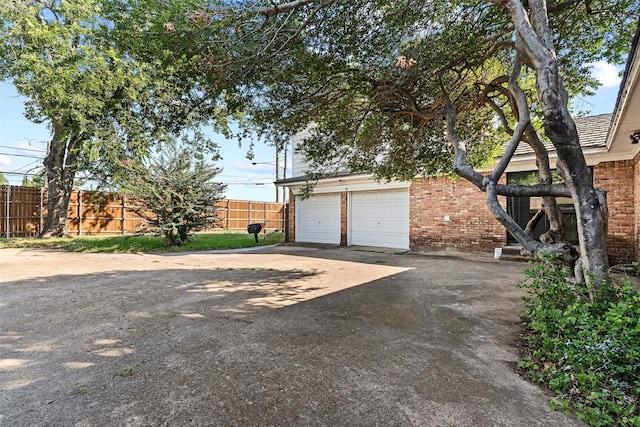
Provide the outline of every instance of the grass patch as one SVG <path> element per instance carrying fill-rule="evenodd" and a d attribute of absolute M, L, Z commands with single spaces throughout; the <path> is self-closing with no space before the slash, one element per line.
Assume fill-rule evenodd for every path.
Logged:
<path fill-rule="evenodd" d="M 133 368 L 126 368 L 119 371 L 117 371 L 114 373 L 114 377 L 119 377 L 124 378 L 133 376 L 135 372 Z"/>
<path fill-rule="evenodd" d="M 166 247 L 163 238 L 159 236 L 143 236 L 129 235 L 107 236 L 90 236 L 42 239 L 36 238 L 18 238 L 0 239 L 0 249 L 7 248 L 29 248 L 62 249 L 75 252 L 96 253 L 132 253 L 183 252 L 247 248 L 256 246 L 254 236 L 250 234 L 238 233 L 203 233 L 195 235 L 195 239 L 180 246 Z M 269 245 L 284 242 L 284 233 L 268 233 L 265 238 L 264 233 L 259 236 L 259 245 Z"/>
<path fill-rule="evenodd" d="M 84 386 L 78 386 L 72 390 L 72 394 L 76 395 L 80 395 L 85 393 L 87 392 L 87 388 Z"/>

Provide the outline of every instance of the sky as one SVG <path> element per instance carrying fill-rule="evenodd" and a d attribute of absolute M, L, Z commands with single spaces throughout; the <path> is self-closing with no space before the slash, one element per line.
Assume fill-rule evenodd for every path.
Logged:
<path fill-rule="evenodd" d="M 18 95 L 12 84 L 0 83 L 0 170 L 11 185 L 21 185 L 24 173 L 33 173 L 42 167 L 42 160 L 50 134 L 45 124 L 38 125 L 30 122 L 24 117 L 23 108 L 24 99 Z M 228 185 L 225 194 L 226 199 L 262 201 L 276 201 L 275 172 L 275 149 L 262 141 L 255 141 L 254 156 L 255 166 L 246 157 L 248 146 L 239 147 L 236 140 L 226 140 L 223 136 L 210 133 L 219 145 L 222 159 L 215 164 L 224 170 L 217 177 Z M 590 115 L 604 114 L 613 112 L 621 79 L 619 74 L 622 68 L 602 62 L 592 63 L 592 72 L 602 85 L 594 96 L 574 100 L 575 108 L 584 111 L 589 111 Z M 289 152 L 287 163 L 287 177 L 291 176 L 291 155 Z M 283 154 L 281 153 L 280 166 L 280 176 L 282 177 Z M 280 188 L 280 202 L 283 193 Z"/>
<path fill-rule="evenodd" d="M 50 139 L 50 133 L 45 124 L 39 125 L 30 122 L 23 116 L 25 98 L 19 96 L 13 85 L 6 83 L 0 83 L 0 170 L 11 185 L 21 185 L 25 173 L 36 173 L 41 167 L 47 144 Z M 219 144 L 222 160 L 216 162 L 216 166 L 224 168 L 217 178 L 228 185 L 224 195 L 228 199 L 274 202 L 276 198 L 275 175 L 275 149 L 262 141 L 255 141 L 254 152 L 254 160 L 247 160 L 248 142 L 239 147 L 237 140 L 226 140 L 223 136 L 209 132 L 213 140 Z M 280 177 L 282 177 L 284 162 L 284 153 L 280 153 Z M 289 152 L 287 161 L 288 177 L 291 173 L 291 156 Z M 280 188 L 279 193 L 280 202 L 283 192 Z"/>

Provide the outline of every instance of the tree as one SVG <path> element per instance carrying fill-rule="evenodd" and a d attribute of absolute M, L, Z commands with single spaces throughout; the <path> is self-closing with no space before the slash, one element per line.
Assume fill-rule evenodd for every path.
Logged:
<path fill-rule="evenodd" d="M 47 123 L 51 132 L 51 139 L 44 162 L 48 192 L 47 216 L 41 236 L 66 235 L 66 216 L 70 195 L 77 172 L 85 170 L 93 174 L 93 178 L 109 178 L 113 173 L 112 168 L 121 158 L 144 156 L 152 146 L 180 133 L 199 120 L 192 111 L 185 111 L 181 106 L 167 71 L 163 69 L 163 80 L 154 77 L 154 64 L 136 61 L 118 51 L 109 35 L 115 23 L 105 19 L 110 1 L 78 0 L 16 0 L 0 4 L 0 78 L 12 81 L 20 94 L 28 98 L 25 111 L 27 118 L 36 123 Z M 215 150 L 215 145 L 205 140 L 204 145 Z"/>
<path fill-rule="evenodd" d="M 8 181 L 4 175 L 0 172 L 0 185 L 8 185 Z"/>
<path fill-rule="evenodd" d="M 40 171 L 35 174 L 29 179 L 28 175 L 24 175 L 21 185 L 30 187 L 43 188 L 45 187 L 45 170 L 40 168 Z"/>
<path fill-rule="evenodd" d="M 205 226 L 213 227 L 217 221 L 214 210 L 215 202 L 221 199 L 226 186 L 213 180 L 222 170 L 209 164 L 195 151 L 181 148 L 176 144 L 169 144 L 156 156 L 145 161 L 129 160 L 124 161 L 119 180 L 121 193 L 135 203 L 137 213 L 148 221 L 142 233 L 154 233 L 164 235 L 166 246 L 182 245 L 191 239 L 191 231 L 199 229 Z"/>
<path fill-rule="evenodd" d="M 149 51 L 163 48 L 175 57 L 199 58 L 198 67 L 182 69 L 187 76 L 200 75 L 201 89 L 224 87 L 229 109 L 242 109 L 259 129 L 295 132 L 314 122 L 314 132 L 301 149 L 314 162 L 313 171 L 331 170 L 336 163 L 356 172 L 372 172 L 381 178 L 410 179 L 417 175 L 455 172 L 486 193 L 487 204 L 499 222 L 529 251 L 569 254 L 555 197 L 572 197 L 577 212 L 581 269 L 596 279 L 594 285 L 605 276 L 608 266 L 606 247 L 607 208 L 604 190 L 596 189 L 582 153 L 570 106 L 571 97 L 592 90 L 597 84 L 589 74 L 588 64 L 601 59 L 619 63 L 629 46 L 639 9 L 635 0 L 459 0 L 441 1 L 323 0 L 297 0 L 268 2 L 240 1 L 216 5 L 195 1 L 173 11 L 145 15 L 150 31 L 146 40 Z M 543 241 L 537 241 L 511 218 L 498 202 L 498 196 L 541 196 L 552 228 Z M 536 185 L 504 185 L 500 180 L 518 144 L 528 144 L 536 153 L 539 181 Z M 552 142 L 558 158 L 555 166 L 565 182 L 555 183 L 545 141 Z M 486 177 L 476 171 L 477 166 L 487 166 L 504 145 L 503 155 Z M 149 9 L 145 0 L 125 2 L 128 6 Z"/>

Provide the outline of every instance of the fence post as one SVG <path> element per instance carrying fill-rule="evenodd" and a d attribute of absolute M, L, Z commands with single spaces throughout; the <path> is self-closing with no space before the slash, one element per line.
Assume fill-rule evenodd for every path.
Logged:
<path fill-rule="evenodd" d="M 230 200 L 227 199 L 226 201 L 227 215 L 227 231 L 231 230 L 230 229 L 230 218 L 231 220 L 230 211 Z"/>
<path fill-rule="evenodd" d="M 10 189 L 10 185 L 7 184 L 6 187 L 6 238 L 10 238 L 10 196 L 11 192 Z"/>
<path fill-rule="evenodd" d="M 39 231 L 38 235 L 42 233 L 44 223 L 43 220 L 44 193 L 45 190 L 42 186 L 40 189 L 40 193 L 39 214 Z"/>
<path fill-rule="evenodd" d="M 78 230 L 78 235 L 81 236 L 82 234 L 82 190 L 78 190 L 78 206 L 77 210 L 78 218 L 79 223 L 78 224 L 79 229 Z"/>
<path fill-rule="evenodd" d="M 264 202 L 264 224 L 265 234 L 266 232 L 267 227 L 267 223 L 268 213 L 267 215 L 268 202 Z"/>
<path fill-rule="evenodd" d="M 126 197 L 124 196 L 122 196 L 122 233 L 123 235 L 126 234 L 127 230 L 126 229 Z"/>

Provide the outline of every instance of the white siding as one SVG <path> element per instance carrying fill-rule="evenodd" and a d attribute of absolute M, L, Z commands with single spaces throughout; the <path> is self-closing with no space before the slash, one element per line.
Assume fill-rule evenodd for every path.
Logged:
<path fill-rule="evenodd" d="M 292 177 L 299 177 L 304 176 L 308 168 L 308 164 L 305 159 L 303 155 L 296 150 L 297 145 L 310 135 L 309 130 L 307 129 L 296 134 L 291 137 L 292 149 Z"/>

